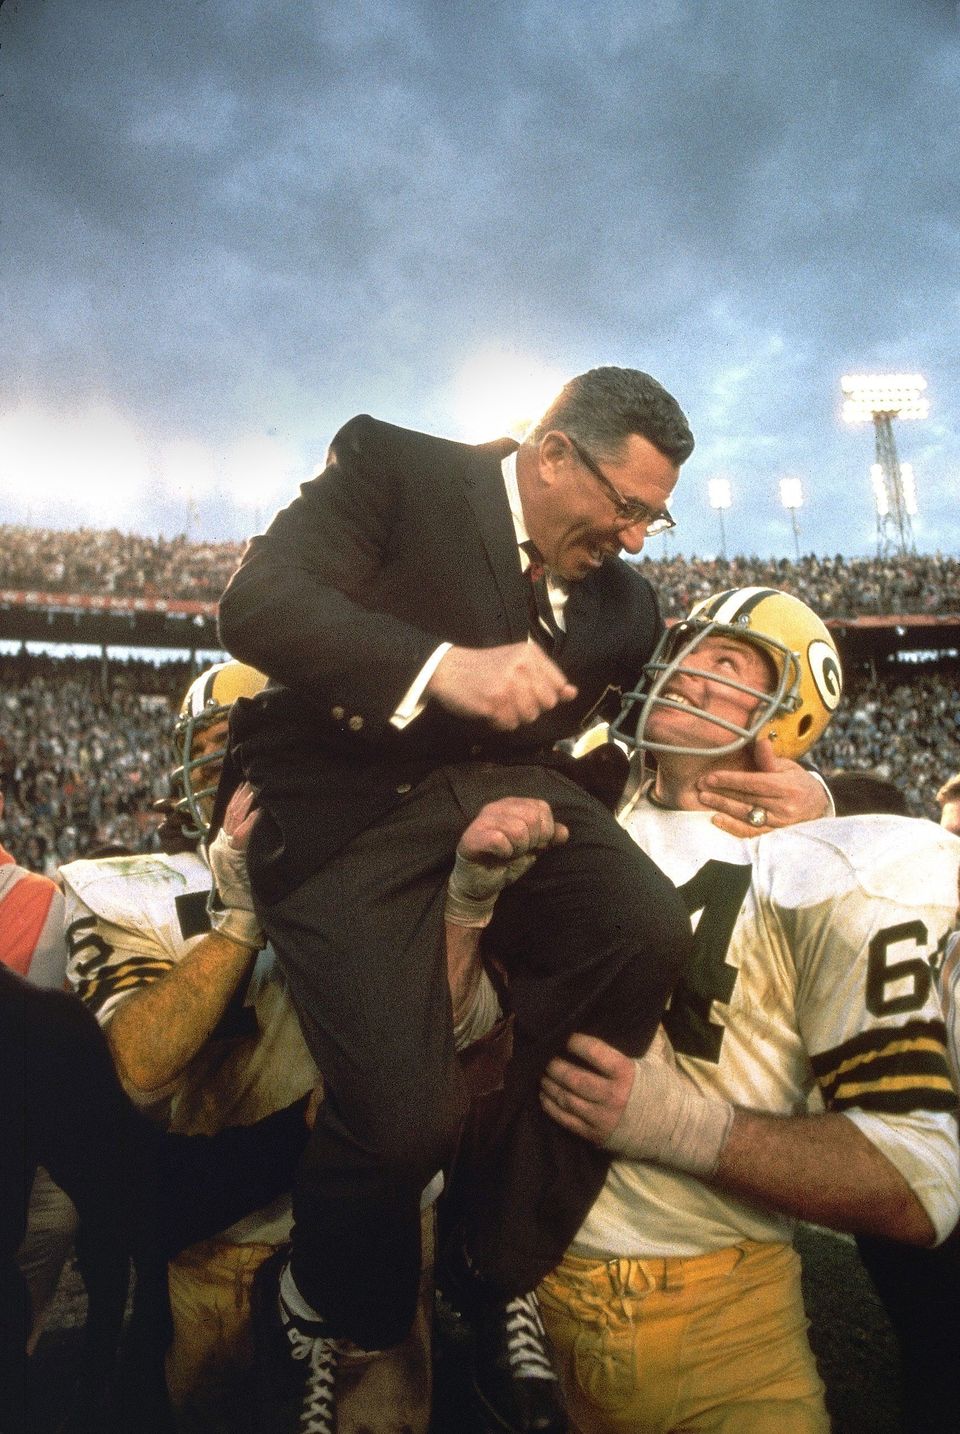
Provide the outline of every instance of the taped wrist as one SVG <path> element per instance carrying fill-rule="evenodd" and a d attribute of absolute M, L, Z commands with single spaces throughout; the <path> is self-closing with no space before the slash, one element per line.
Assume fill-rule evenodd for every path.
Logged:
<path fill-rule="evenodd" d="M 453 870 L 448 881 L 444 919 L 454 925 L 481 929 L 490 923 L 499 893 L 526 872 L 535 861 L 537 853 L 525 853 L 507 862 L 489 865 L 473 861 L 457 852 Z"/>
<path fill-rule="evenodd" d="M 207 851 L 213 882 L 207 905 L 212 929 L 236 943 L 256 949 L 263 948 L 266 938 L 255 914 L 245 852 L 233 847 L 225 831 L 221 829 Z"/>
<path fill-rule="evenodd" d="M 733 1121 L 734 1106 L 723 1098 L 705 1096 L 673 1066 L 654 1056 L 648 1056 L 637 1061 L 635 1079 L 620 1121 L 605 1143 L 607 1148 L 633 1159 L 646 1159 L 704 1178 L 714 1174 Z"/>

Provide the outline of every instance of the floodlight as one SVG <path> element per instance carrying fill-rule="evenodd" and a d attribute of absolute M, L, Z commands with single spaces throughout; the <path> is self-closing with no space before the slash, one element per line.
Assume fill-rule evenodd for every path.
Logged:
<path fill-rule="evenodd" d="M 708 497 L 711 508 L 717 512 L 720 530 L 720 545 L 721 555 L 725 560 L 726 554 L 725 530 L 723 513 L 732 506 L 732 498 L 731 485 L 728 479 L 722 478 L 708 479 Z"/>
<path fill-rule="evenodd" d="M 796 510 L 803 506 L 802 484 L 800 478 L 788 477 L 780 480 L 779 488 L 782 505 L 789 510 Z"/>
<path fill-rule="evenodd" d="M 714 510 L 721 511 L 728 509 L 732 506 L 732 500 L 731 485 L 728 479 L 716 478 L 708 481 L 708 492 L 710 505 Z"/>
<path fill-rule="evenodd" d="M 926 381 L 921 374 L 893 374 L 889 375 L 846 375 L 841 380 L 841 389 L 844 396 L 842 415 L 845 421 L 853 423 L 871 421 L 879 414 L 913 420 L 927 418 L 929 411 L 929 401 L 922 396 L 926 388 Z"/>
<path fill-rule="evenodd" d="M 885 482 L 882 464 L 874 463 L 871 467 L 871 477 L 878 520 L 886 518 L 890 512 L 890 504 Z"/>
<path fill-rule="evenodd" d="M 852 423 L 872 421 L 875 431 L 876 461 L 871 470 L 877 514 L 878 554 L 882 555 L 895 546 L 902 555 L 914 550 L 910 519 L 917 511 L 912 469 L 899 463 L 893 428 L 894 420 L 918 420 L 928 417 L 929 403 L 925 396 L 926 380 L 920 373 L 846 375 L 840 380 L 843 397 L 842 417 Z"/>

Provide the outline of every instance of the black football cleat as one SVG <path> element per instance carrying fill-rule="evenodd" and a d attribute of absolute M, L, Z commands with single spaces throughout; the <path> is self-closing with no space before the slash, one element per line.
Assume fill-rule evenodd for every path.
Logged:
<path fill-rule="evenodd" d="M 535 1294 L 531 1292 L 475 1312 L 474 1389 L 489 1428 L 509 1434 L 566 1434 L 568 1427 L 557 1374 L 552 1363 L 549 1345 Z"/>

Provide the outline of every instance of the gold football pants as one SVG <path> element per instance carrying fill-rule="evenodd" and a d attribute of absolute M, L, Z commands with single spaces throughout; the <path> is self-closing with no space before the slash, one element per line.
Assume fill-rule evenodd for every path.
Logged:
<path fill-rule="evenodd" d="M 259 1243 L 235 1244 L 211 1239 L 184 1250 L 169 1266 L 169 1288 L 174 1332 L 166 1367 L 168 1387 L 181 1434 L 232 1434 L 253 1427 L 252 1346 L 250 1323 L 250 1292 L 255 1271 L 276 1247 Z M 419 1301 L 414 1325 L 404 1342 L 374 1357 L 346 1358 L 337 1375 L 337 1434 L 356 1434 L 372 1428 L 427 1434 L 431 1403 L 431 1339 L 433 1295 L 433 1209 L 424 1212 L 422 1225 L 423 1263 Z"/>
<path fill-rule="evenodd" d="M 748 1242 L 706 1255 L 686 1258 L 592 1260 L 568 1254 L 539 1287 L 543 1318 L 555 1352 L 571 1420 L 580 1434 L 667 1434 L 671 1431 L 708 1431 L 712 1434 L 826 1434 L 830 1427 L 823 1400 L 823 1389 L 806 1335 L 807 1324 L 800 1287 L 800 1261 L 790 1245 Z"/>

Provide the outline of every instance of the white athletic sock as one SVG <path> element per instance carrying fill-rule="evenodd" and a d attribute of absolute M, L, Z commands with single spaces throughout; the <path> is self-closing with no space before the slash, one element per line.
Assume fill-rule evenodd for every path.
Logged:
<path fill-rule="evenodd" d="M 323 1316 L 306 1301 L 299 1290 L 293 1277 L 289 1259 L 281 1272 L 279 1284 L 279 1298 L 288 1315 L 295 1320 L 316 1324 L 323 1323 Z"/>

